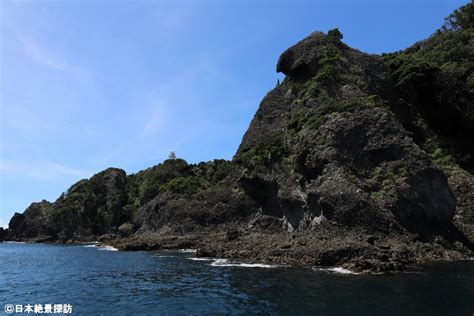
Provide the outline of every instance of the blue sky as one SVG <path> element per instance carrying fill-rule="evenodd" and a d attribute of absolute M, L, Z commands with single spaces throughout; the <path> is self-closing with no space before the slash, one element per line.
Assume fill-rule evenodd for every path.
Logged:
<path fill-rule="evenodd" d="M 110 166 L 119 167 L 131 173 L 163 161 L 173 148 L 179 157 L 193 163 L 218 158 L 231 159 L 261 99 L 282 76 L 274 72 L 278 56 L 287 48 L 314 31 L 339 27 L 346 43 L 365 52 L 378 53 L 402 49 L 434 32 L 452 10 L 468 2 L 455 0 L 435 1 L 400 0 L 396 1 L 171 1 L 121 1 L 105 0 L 21 1 L 1 0 L 0 5 L 0 151 L 0 226 L 6 226 L 14 211 L 21 212 L 32 202 L 47 199 L 52 201 L 72 184 Z"/>

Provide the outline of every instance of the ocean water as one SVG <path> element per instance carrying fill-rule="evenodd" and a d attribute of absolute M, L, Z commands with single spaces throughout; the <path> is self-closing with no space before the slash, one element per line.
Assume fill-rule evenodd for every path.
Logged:
<path fill-rule="evenodd" d="M 0 243 L 0 309 L 2 314 L 6 304 L 71 304 L 74 315 L 385 315 L 474 315 L 474 262 L 444 263 L 423 267 L 413 272 L 383 275 L 354 275 L 343 269 L 329 269 L 282 267 L 267 265 L 243 264 L 231 260 L 196 258 L 192 251 L 170 251 L 157 253 L 141 252 L 121 252 L 95 246 Z"/>

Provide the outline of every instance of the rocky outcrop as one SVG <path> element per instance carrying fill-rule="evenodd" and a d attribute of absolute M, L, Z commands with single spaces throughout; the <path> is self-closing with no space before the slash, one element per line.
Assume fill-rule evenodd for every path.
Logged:
<path fill-rule="evenodd" d="M 45 200 L 38 203 L 33 203 L 27 208 L 23 214 L 17 213 L 14 214 L 9 223 L 9 228 L 7 232 L 7 238 L 10 239 L 33 238 L 40 236 L 45 234 L 44 226 L 43 224 L 45 220 L 44 215 L 44 210 L 50 207 L 52 204 Z"/>
<path fill-rule="evenodd" d="M 286 74 L 285 81 L 264 99 L 247 132 L 234 160 L 244 168 L 246 175 L 242 181 L 244 189 L 263 208 L 263 213 L 287 219 L 293 230 L 314 221 L 319 222 L 321 217 L 347 226 L 389 232 L 389 227 L 395 224 L 417 233 L 425 232 L 436 226 L 450 225 L 454 216 L 455 200 L 443 172 L 435 167 L 430 157 L 415 143 L 390 109 L 397 106 L 389 72 L 380 57 L 367 55 L 347 47 L 336 38 L 332 39 L 317 31 L 281 55 L 277 68 Z"/>
<path fill-rule="evenodd" d="M 168 160 L 138 173 L 126 176 L 123 170 L 111 168 L 74 185 L 55 202 L 34 203 L 22 214 L 14 214 L 6 238 L 18 240 L 33 239 L 61 241 L 98 239 L 125 250 L 150 250 L 195 247 L 200 255 L 238 258 L 287 264 L 340 265 L 360 271 L 391 271 L 403 269 L 409 264 L 442 259 L 461 259 L 472 256 L 474 236 L 473 178 L 469 163 L 473 147 L 455 145 L 472 141 L 457 135 L 459 131 L 440 129 L 438 125 L 439 115 L 429 116 L 428 103 L 420 97 L 426 92 L 415 79 L 420 69 L 407 62 L 415 50 L 382 56 L 370 55 L 351 48 L 342 42 L 342 34 L 336 29 L 327 33 L 315 32 L 284 52 L 279 59 L 276 70 L 285 74 L 285 79 L 264 97 L 232 161 L 218 160 L 192 165 L 181 159 Z M 455 97 L 460 96 L 462 131 L 468 131 L 472 108 L 470 87 L 473 67 L 466 66 L 471 60 L 448 55 L 441 56 L 448 63 L 451 57 L 464 70 L 457 76 Z M 420 50 L 415 60 L 426 53 L 430 59 L 445 38 L 458 45 L 472 45 L 463 41 L 472 28 L 440 31 L 427 41 L 426 49 Z M 453 97 L 439 79 L 436 87 L 444 91 L 436 106 L 453 106 Z M 442 75 L 448 70 L 432 62 Z M 417 91 L 414 95 L 407 92 L 410 85 Z"/>
<path fill-rule="evenodd" d="M 82 180 L 73 185 L 68 191 L 64 193 L 53 203 L 46 201 L 31 204 L 23 214 L 15 213 L 9 224 L 8 237 L 14 240 L 36 239 L 45 240 L 88 240 L 109 231 L 125 221 L 130 217 L 124 206 L 127 199 L 126 190 L 126 174 L 122 169 L 110 168 L 95 175 L 90 180 Z"/>

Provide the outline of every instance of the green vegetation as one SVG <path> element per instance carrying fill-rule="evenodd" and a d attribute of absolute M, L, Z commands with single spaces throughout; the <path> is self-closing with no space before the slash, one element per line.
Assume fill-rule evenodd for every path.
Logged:
<path fill-rule="evenodd" d="M 104 177 L 106 170 L 94 176 L 89 180 L 81 180 L 75 184 L 53 204 L 42 209 L 45 220 L 46 229 L 55 232 L 61 231 L 65 236 L 72 236 L 79 226 L 91 233 L 98 234 L 104 233 L 104 229 L 114 224 L 113 214 L 115 205 L 119 208 L 123 205 L 125 197 L 117 193 L 110 192 L 108 196 L 104 181 Z M 125 220 L 128 216 L 125 216 L 114 219 L 118 222 Z"/>
<path fill-rule="evenodd" d="M 473 28 L 474 26 L 474 6 L 471 0 L 471 3 L 461 7 L 457 9 L 445 19 L 445 23 L 442 28 L 445 31 L 457 31 L 457 30 Z"/>
<path fill-rule="evenodd" d="M 313 79 L 312 83 L 316 83 L 319 87 L 326 88 L 331 87 L 339 82 L 340 76 L 339 62 L 341 61 L 342 57 L 340 53 L 339 49 L 332 46 L 327 46 L 325 56 L 319 62 L 319 70 Z"/>
<path fill-rule="evenodd" d="M 364 96 L 348 98 L 338 101 L 326 97 L 325 101 L 321 101 L 321 96 L 318 102 L 322 102 L 321 104 L 313 108 L 301 108 L 289 114 L 288 117 L 286 127 L 290 134 L 293 135 L 299 132 L 305 127 L 312 129 L 316 129 L 327 119 L 326 114 L 339 113 L 351 111 L 357 109 L 362 109 L 378 107 L 386 108 L 388 107 L 385 101 L 378 96 L 374 95 L 371 95 L 367 97 Z"/>
<path fill-rule="evenodd" d="M 473 160 L 472 154 L 468 154 L 468 156 L 461 157 L 457 156 L 454 152 L 448 150 L 437 145 L 435 141 L 430 139 L 424 143 L 422 147 L 430 156 L 436 166 L 445 172 L 448 176 L 453 174 L 462 170 L 459 164 L 459 161 L 468 160 Z"/>
<path fill-rule="evenodd" d="M 474 54 L 473 3 L 471 2 L 457 10 L 447 18 L 444 26 L 428 39 L 417 43 L 404 51 L 388 54 L 383 56 L 390 68 L 394 80 L 397 93 L 405 105 L 415 112 L 420 114 L 432 128 L 443 135 L 463 139 L 469 139 L 474 134 Z"/>
<path fill-rule="evenodd" d="M 241 153 L 236 161 L 239 164 L 243 164 L 250 171 L 264 171 L 265 168 L 270 168 L 274 164 L 278 162 L 283 158 L 287 156 L 288 153 L 284 145 L 283 138 L 280 134 L 276 134 L 267 137 L 263 140 L 254 146 L 250 149 Z"/>
<path fill-rule="evenodd" d="M 304 81 L 288 78 L 291 92 L 296 97 L 293 101 L 294 110 L 287 115 L 286 128 L 292 136 L 298 133 L 305 128 L 316 129 L 327 119 L 327 115 L 333 113 L 339 113 L 368 108 L 378 107 L 389 108 L 383 99 L 377 95 L 373 95 L 368 91 L 369 84 L 367 76 L 362 68 L 353 69 L 350 62 L 341 49 L 341 40 L 343 36 L 338 29 L 334 29 L 328 32 L 329 41 L 323 48 L 325 52 L 323 57 L 318 60 L 317 70 L 314 76 Z M 340 96 L 344 93 L 343 97 Z"/>
<path fill-rule="evenodd" d="M 175 160 L 167 160 L 160 164 L 130 176 L 128 182 L 128 199 L 131 206 L 137 208 L 146 203 L 161 193 L 167 192 L 171 192 L 188 196 L 192 196 L 208 187 L 215 185 L 226 178 L 230 174 L 233 169 L 231 162 L 224 160 L 216 160 L 204 163 L 204 161 L 196 165 L 190 165 L 185 161 L 180 158 Z"/>
<path fill-rule="evenodd" d="M 339 41 L 343 39 L 343 34 L 338 30 L 340 29 L 336 28 L 328 31 L 327 35 L 330 40 L 335 41 Z"/>
<path fill-rule="evenodd" d="M 195 165 L 190 165 L 182 159 L 168 160 L 158 165 L 127 177 L 123 171 L 118 169 L 108 169 L 94 176 L 88 180 L 82 180 L 73 185 L 67 192 L 62 194 L 54 204 L 46 204 L 41 206 L 42 228 L 45 234 L 60 234 L 61 238 L 73 238 L 75 234 L 87 235 L 91 234 L 102 235 L 111 228 L 130 220 L 139 208 L 158 195 L 168 192 L 186 197 L 192 197 L 212 188 L 218 193 L 221 188 L 221 184 L 234 169 L 230 161 L 222 160 L 216 160 Z"/>
<path fill-rule="evenodd" d="M 140 206 L 154 198 L 160 191 L 161 186 L 174 179 L 180 177 L 186 177 L 192 175 L 191 167 L 187 163 L 187 162 L 181 159 L 177 159 L 173 160 L 165 160 L 163 163 L 147 169 L 136 174 L 129 176 L 128 186 L 129 188 L 129 201 L 136 207 Z"/>
<path fill-rule="evenodd" d="M 315 98 L 321 93 L 326 90 L 335 88 L 341 83 L 341 70 L 342 56 L 339 49 L 333 44 L 325 47 L 326 52 L 324 57 L 318 61 L 318 71 L 313 77 L 303 82 L 292 82 L 292 91 L 294 91 L 297 96 L 296 103 L 304 104 L 311 98 Z"/>
<path fill-rule="evenodd" d="M 474 41 L 474 5 L 473 1 L 455 11 L 445 19 L 445 25 L 429 38 L 414 45 L 403 51 L 387 54 L 383 56 L 390 68 L 401 106 L 405 108 L 412 118 L 420 117 L 416 121 L 404 122 L 405 127 L 410 130 L 420 146 L 425 146 L 425 142 L 432 142 L 430 134 L 424 132 L 423 122 L 420 126 L 419 121 L 424 122 L 433 130 L 444 138 L 442 143 L 437 144 L 438 150 L 427 149 L 438 165 L 450 168 L 454 163 L 472 171 L 474 167 L 474 145 L 473 141 L 474 127 Z"/>
<path fill-rule="evenodd" d="M 370 168 L 364 169 L 356 168 L 347 166 L 345 170 L 345 175 L 355 186 L 360 188 L 369 193 L 372 198 L 377 199 L 384 196 L 391 187 L 395 187 L 405 180 L 411 175 L 410 168 L 404 161 L 396 161 L 398 162 L 388 165 L 379 165 L 371 170 Z"/>
<path fill-rule="evenodd" d="M 397 182 L 404 180 L 409 174 L 406 167 L 402 164 L 392 170 L 388 170 L 384 168 L 380 167 L 376 167 L 372 173 L 372 177 L 368 181 L 376 184 L 380 184 L 384 187 L 388 186 L 390 183 Z"/>
<path fill-rule="evenodd" d="M 364 181 L 363 185 L 364 189 L 370 192 L 370 196 L 376 199 L 384 195 L 387 190 L 393 185 L 396 185 L 405 180 L 410 174 L 406 166 L 403 163 L 393 168 L 376 167 L 372 172 L 369 178 Z"/>

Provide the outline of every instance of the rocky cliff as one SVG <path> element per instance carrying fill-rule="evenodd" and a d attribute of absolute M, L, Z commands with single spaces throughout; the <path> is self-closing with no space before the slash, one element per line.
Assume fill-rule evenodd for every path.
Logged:
<path fill-rule="evenodd" d="M 7 231 L 2 233 L 5 239 L 67 242 L 99 240 L 127 250 L 196 247 L 199 255 L 231 257 L 288 264 L 324 265 L 342 265 L 358 271 L 383 271 L 404 269 L 407 264 L 443 259 L 461 259 L 472 256 L 474 237 L 473 157 L 474 152 L 473 5 L 469 3 L 448 17 L 444 26 L 429 38 L 403 51 L 380 56 L 363 53 L 344 44 L 337 28 L 326 33 L 315 32 L 284 52 L 278 60 L 277 68 L 286 78 L 264 97 L 232 161 L 219 160 L 191 165 L 180 159 L 167 161 L 128 177 L 123 170 L 110 168 L 86 180 L 79 181 L 53 203 L 45 201 L 31 204 L 24 213 L 14 215 Z"/>

